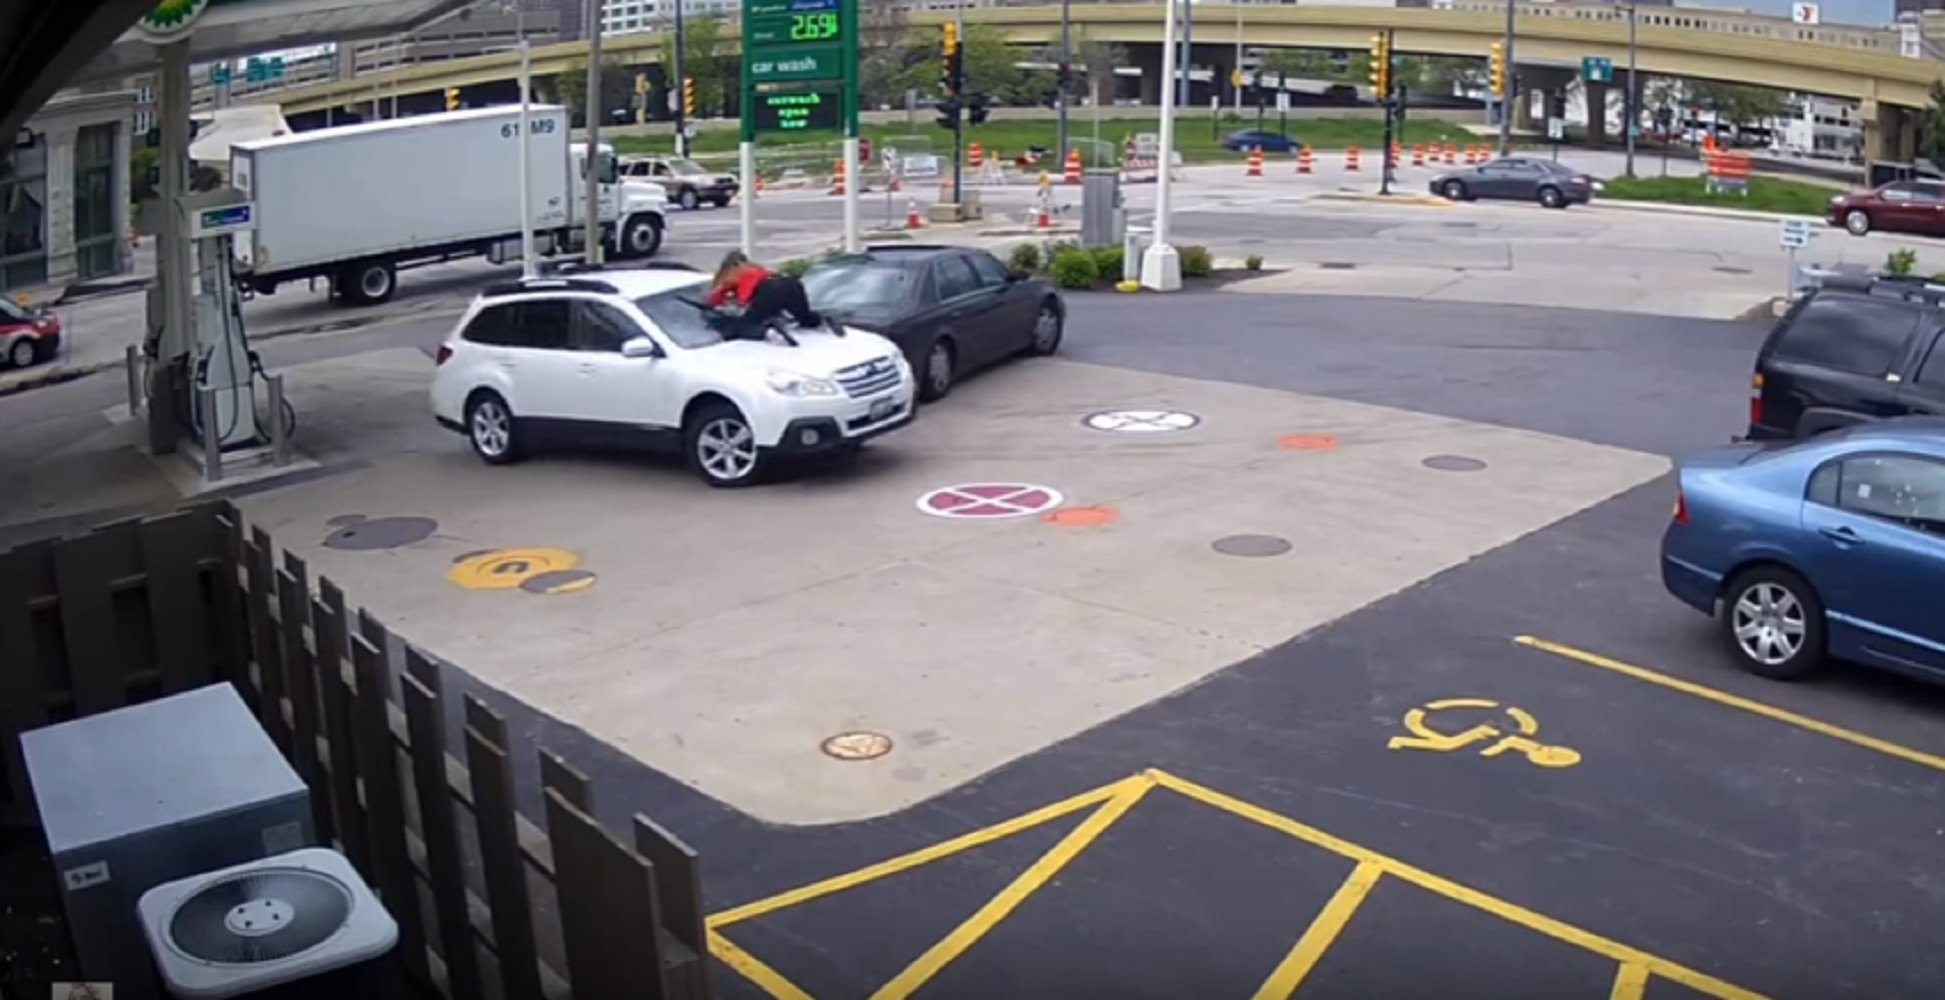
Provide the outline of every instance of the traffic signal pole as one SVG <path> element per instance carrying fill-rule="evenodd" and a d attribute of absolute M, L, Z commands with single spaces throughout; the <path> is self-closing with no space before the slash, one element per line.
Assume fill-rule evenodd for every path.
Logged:
<path fill-rule="evenodd" d="M 1392 154 L 1394 139 L 1394 104 L 1391 85 L 1393 33 L 1388 29 L 1374 36 L 1371 53 L 1371 82 L 1375 96 L 1383 110 L 1383 134 L 1380 152 L 1380 194 L 1388 197 L 1396 165 Z"/>
<path fill-rule="evenodd" d="M 683 0 L 674 0 L 673 49 L 673 81 L 682 91 L 675 108 L 675 148 L 678 156 L 687 157 L 689 153 L 689 146 L 686 134 L 686 127 L 689 109 L 687 105 L 688 95 L 687 79 L 685 71 Z"/>
<path fill-rule="evenodd" d="M 1056 99 L 1058 120 L 1057 131 L 1058 162 L 1065 163 L 1069 146 L 1069 81 L 1072 57 L 1070 39 L 1071 15 L 1071 0 L 1062 0 L 1061 17 L 1060 70 L 1057 79 Z"/>
<path fill-rule="evenodd" d="M 1516 88 L 1514 64 L 1514 51 L 1516 0 L 1506 0 L 1504 34 L 1498 85 L 1500 102 L 1499 153 L 1501 157 L 1511 156 L 1512 102 L 1516 96 L 1514 92 Z"/>

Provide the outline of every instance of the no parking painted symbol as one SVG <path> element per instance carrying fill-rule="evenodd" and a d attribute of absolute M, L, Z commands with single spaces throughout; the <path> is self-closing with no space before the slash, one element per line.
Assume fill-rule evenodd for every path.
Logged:
<path fill-rule="evenodd" d="M 917 506 L 924 513 L 939 517 L 973 519 L 1001 519 L 1035 515 L 1058 507 L 1063 499 L 1061 493 L 1049 487 L 1022 483 L 969 483 L 945 487 L 928 492 L 918 499 Z"/>
<path fill-rule="evenodd" d="M 1127 433 L 1162 433 L 1186 430 L 1197 426 L 1201 420 L 1197 415 L 1182 411 L 1139 409 L 1096 412 L 1088 416 L 1084 422 L 1087 427 L 1096 430 Z"/>

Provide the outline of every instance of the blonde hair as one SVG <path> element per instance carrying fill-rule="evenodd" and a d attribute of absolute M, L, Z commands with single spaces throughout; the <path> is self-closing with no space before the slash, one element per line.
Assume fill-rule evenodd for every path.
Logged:
<path fill-rule="evenodd" d="M 748 257 L 739 250 L 731 250 L 723 258 L 715 275 L 714 282 L 720 284 L 724 282 L 739 269 L 751 263 Z"/>

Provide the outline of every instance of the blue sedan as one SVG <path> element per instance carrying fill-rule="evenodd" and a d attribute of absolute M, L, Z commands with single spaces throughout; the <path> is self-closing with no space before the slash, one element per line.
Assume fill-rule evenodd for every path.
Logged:
<path fill-rule="evenodd" d="M 1247 152 L 1254 148 L 1259 148 L 1265 153 L 1294 153 L 1299 149 L 1300 143 L 1295 137 L 1289 137 L 1273 132 L 1252 129 L 1235 132 L 1225 137 L 1222 143 L 1227 150 L 1238 152 Z"/>
<path fill-rule="evenodd" d="M 1728 646 L 1748 671 L 1780 680 L 1802 677 L 1831 657 L 1945 682 L 1945 419 L 1919 417 L 1864 424 L 1779 448 L 1743 443 L 1696 456 L 1680 464 L 1674 516 L 1662 540 L 1662 575 L 1667 590 L 1684 602 L 1717 618 Z"/>

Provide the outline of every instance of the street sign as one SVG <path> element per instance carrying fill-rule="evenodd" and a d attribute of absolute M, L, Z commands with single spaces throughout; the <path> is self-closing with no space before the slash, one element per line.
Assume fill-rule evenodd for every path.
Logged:
<path fill-rule="evenodd" d="M 1810 220 L 1787 218 L 1781 220 L 1779 234 L 1780 246 L 1785 249 L 1794 250 L 1807 246 L 1812 236 L 1812 228 Z"/>
<path fill-rule="evenodd" d="M 1554 142 L 1564 141 L 1566 136 L 1566 120 L 1561 117 L 1550 117 L 1547 122 L 1547 130 L 1548 138 Z"/>
<path fill-rule="evenodd" d="M 1792 21 L 1798 24 L 1811 25 L 1820 25 L 1820 4 L 1815 2 L 1798 2 L 1793 2 L 1791 8 Z"/>
<path fill-rule="evenodd" d="M 227 63 L 217 63 L 210 66 L 210 83 L 215 86 L 226 86 L 231 83 L 233 76 L 233 67 Z"/>
<path fill-rule="evenodd" d="M 1276 109 L 1280 112 L 1288 112 L 1291 106 L 1290 99 L 1290 95 L 1287 91 L 1279 90 L 1276 95 Z"/>
<path fill-rule="evenodd" d="M 1592 83 L 1611 83 L 1613 79 L 1613 69 L 1611 60 L 1605 57 L 1588 56 L 1583 58 L 1582 65 L 1582 74 L 1584 81 Z"/>

